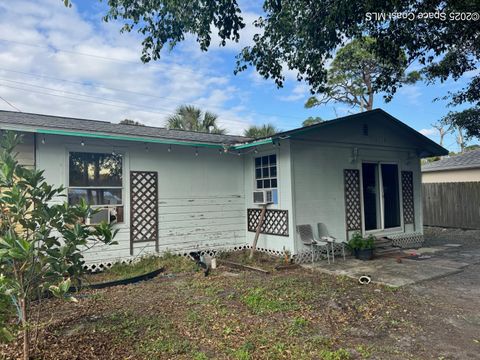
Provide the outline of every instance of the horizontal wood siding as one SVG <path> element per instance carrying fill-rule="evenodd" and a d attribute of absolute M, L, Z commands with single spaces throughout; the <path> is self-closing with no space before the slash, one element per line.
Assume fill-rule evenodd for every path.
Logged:
<path fill-rule="evenodd" d="M 423 202 L 424 224 L 431 226 L 437 226 L 463 228 L 480 229 L 480 182 L 460 182 L 456 183 L 433 183 L 423 184 Z"/>
<path fill-rule="evenodd" d="M 105 246 L 97 246 L 84 252 L 86 263 L 106 263 L 130 259 L 130 188 L 129 175 L 130 171 L 158 171 L 158 218 L 159 252 L 169 251 L 179 253 L 185 253 L 196 249 L 204 250 L 245 246 L 246 242 L 246 210 L 244 192 L 243 159 L 233 154 L 220 153 L 214 149 L 198 149 L 198 157 L 193 146 L 173 146 L 170 152 L 168 145 L 150 144 L 147 152 L 143 143 L 89 139 L 86 146 L 81 146 L 78 139 L 59 136 L 47 136 L 45 143 L 37 143 L 37 162 L 39 169 L 45 169 L 45 174 L 48 182 L 57 185 L 67 185 L 68 163 L 68 151 L 118 152 L 124 155 L 124 183 L 123 194 L 125 217 L 125 224 L 115 225 L 119 231 L 116 240 L 119 245 Z M 133 256 L 136 257 L 155 252 L 155 242 L 139 243 L 134 244 Z M 58 201 L 65 201 L 65 197 Z"/>

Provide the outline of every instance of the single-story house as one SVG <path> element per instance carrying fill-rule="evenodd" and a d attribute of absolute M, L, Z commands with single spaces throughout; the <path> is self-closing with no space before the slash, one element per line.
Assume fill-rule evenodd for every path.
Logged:
<path fill-rule="evenodd" d="M 462 182 L 480 182 L 480 149 L 476 150 L 472 150 L 461 154 L 443 158 L 437 161 L 427 163 L 422 166 L 422 183 L 439 183 Z"/>
<path fill-rule="evenodd" d="M 68 201 L 74 204 L 84 197 L 91 205 L 104 208 L 102 217 L 116 219 L 118 245 L 93 248 L 86 253 L 86 260 L 92 268 L 130 259 L 149 253 L 169 251 L 176 253 L 246 248 L 252 244 L 260 215 L 262 198 L 266 195 L 270 200 L 257 246 L 259 250 L 275 254 L 290 253 L 299 261 L 309 258 L 309 248 L 304 245 L 296 232 L 296 225 L 324 223 L 331 235 L 339 239 L 346 239 L 355 231 L 394 238 L 400 246 L 419 245 L 423 238 L 420 158 L 448 154 L 445 149 L 382 110 L 377 109 L 275 134 L 267 138 L 253 140 L 239 136 L 219 135 L 143 126 L 113 124 L 109 122 L 16 112 L 0 111 L 0 129 L 17 131 L 25 134 L 25 141 L 20 150 L 20 160 L 26 165 L 43 169 L 47 182 L 65 186 Z"/>

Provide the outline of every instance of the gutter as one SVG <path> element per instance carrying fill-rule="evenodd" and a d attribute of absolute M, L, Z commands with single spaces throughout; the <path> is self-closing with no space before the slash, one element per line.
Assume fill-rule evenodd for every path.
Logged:
<path fill-rule="evenodd" d="M 254 141 L 250 143 L 241 144 L 233 145 L 230 148 L 234 150 L 236 150 L 248 148 L 266 144 L 273 144 L 273 138 L 266 138 L 268 139 L 257 140 L 259 141 Z"/>
<path fill-rule="evenodd" d="M 155 143 L 171 145 L 178 145 L 191 146 L 213 148 L 220 149 L 224 149 L 224 144 L 214 144 L 198 143 L 194 142 L 173 140 L 148 138 L 119 135 L 101 134 L 97 134 L 82 132 L 70 131 L 58 130 L 36 129 L 35 132 L 40 134 L 59 135 L 80 137 L 89 138 L 94 138 L 112 140 L 119 140 L 140 142 L 149 143 Z"/>

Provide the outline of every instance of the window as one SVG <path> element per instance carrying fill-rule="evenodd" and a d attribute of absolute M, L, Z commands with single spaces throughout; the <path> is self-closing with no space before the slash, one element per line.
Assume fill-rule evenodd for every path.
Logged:
<path fill-rule="evenodd" d="M 268 155 L 255 158 L 255 175 L 256 189 L 268 189 L 277 188 L 277 160 L 276 155 Z"/>
<path fill-rule="evenodd" d="M 117 205 L 123 205 L 122 194 L 122 178 L 123 160 L 121 155 L 108 153 L 94 153 L 70 152 L 69 157 L 69 177 L 68 200 L 69 204 L 75 204 L 79 203 L 81 199 L 85 199 L 87 203 L 93 206 Z"/>

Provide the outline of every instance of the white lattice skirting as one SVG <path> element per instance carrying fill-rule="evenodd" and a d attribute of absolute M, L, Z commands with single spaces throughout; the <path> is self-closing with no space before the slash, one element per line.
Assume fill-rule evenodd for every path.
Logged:
<path fill-rule="evenodd" d="M 121 259 L 116 259 L 108 261 L 104 261 L 88 263 L 84 264 L 83 268 L 87 271 L 92 272 L 100 272 L 110 268 L 116 264 L 131 264 L 141 260 L 143 257 L 131 257 L 127 258 Z M 251 249 L 251 245 L 239 245 L 235 246 L 229 247 L 211 249 L 207 248 L 203 249 L 195 249 L 180 251 L 168 251 L 174 254 L 181 256 L 189 256 L 189 253 L 193 251 L 198 252 L 202 255 L 214 256 L 219 253 L 224 252 L 240 251 L 242 250 Z M 269 254 L 275 256 L 283 256 L 286 252 L 270 249 L 257 247 L 257 251 Z M 153 253 L 144 256 L 161 256 L 167 252 L 161 252 L 159 253 Z"/>
<path fill-rule="evenodd" d="M 391 235 L 387 237 L 392 240 L 392 244 L 395 246 L 403 248 L 414 248 L 423 246 L 424 238 L 423 234 L 419 233 L 410 233 L 408 234 L 401 234 Z"/>
<path fill-rule="evenodd" d="M 308 263 L 312 263 L 312 250 L 309 248 L 299 252 L 293 257 L 295 263 L 300 264 Z M 313 251 L 314 251 L 313 260 L 314 262 L 323 261 L 327 261 L 327 253 L 325 248 L 320 248 L 316 247 Z M 340 245 L 336 244 L 334 248 L 335 257 L 339 257 L 342 256 L 342 249 Z M 332 255 L 330 246 L 329 245 L 330 256 L 330 260 L 332 259 Z M 345 249 L 345 254 L 348 255 L 348 249 Z"/>

